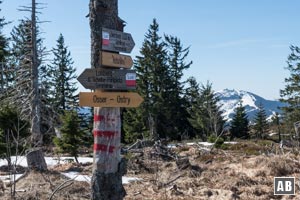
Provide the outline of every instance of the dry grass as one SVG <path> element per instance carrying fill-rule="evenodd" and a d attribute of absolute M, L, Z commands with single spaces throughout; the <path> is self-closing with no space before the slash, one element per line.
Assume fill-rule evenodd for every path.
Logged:
<path fill-rule="evenodd" d="M 184 148 L 176 151 L 188 157 L 191 165 L 183 170 L 178 169 L 175 161 L 166 161 L 149 156 L 146 149 L 144 155 L 131 155 L 128 165 L 128 173 L 127 175 L 144 179 L 124 186 L 127 193 L 125 200 L 223 200 L 239 199 L 243 200 L 290 199 L 300 199 L 300 192 L 298 189 L 295 196 L 277 196 L 273 195 L 273 178 L 276 176 L 291 176 L 300 179 L 300 155 L 291 153 L 283 155 L 265 155 L 258 153 L 268 148 L 265 143 L 261 146 L 257 143 L 242 143 L 235 147 L 231 146 L 225 151 L 217 149 L 210 153 L 201 151 L 195 147 Z M 46 173 L 30 173 L 24 178 L 17 182 L 17 191 L 16 199 L 49 199 L 52 194 L 61 184 L 65 183 L 62 188 L 55 193 L 52 199 L 89 199 L 90 191 L 90 184 L 86 182 L 77 182 L 70 180 L 59 173 L 65 171 L 74 170 L 84 174 L 91 174 L 92 170 L 92 165 L 91 163 L 84 166 L 71 163 L 56 166 Z M 0 199 L 10 199 L 8 187 L 3 194 L 0 194 Z"/>

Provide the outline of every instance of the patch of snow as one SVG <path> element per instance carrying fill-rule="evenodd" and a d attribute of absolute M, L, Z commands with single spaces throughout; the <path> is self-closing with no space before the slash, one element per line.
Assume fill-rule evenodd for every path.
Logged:
<path fill-rule="evenodd" d="M 231 141 L 228 141 L 223 143 L 227 144 L 237 144 L 239 142 Z"/>
<path fill-rule="evenodd" d="M 191 146 L 195 145 L 195 143 L 186 143 L 186 145 Z"/>
<path fill-rule="evenodd" d="M 125 184 L 129 184 L 130 182 L 141 181 L 144 179 L 133 177 L 127 177 L 123 176 L 122 179 L 122 183 Z"/>
<path fill-rule="evenodd" d="M 206 142 L 199 142 L 198 144 L 205 146 L 212 146 L 213 144 L 214 143 Z"/>
<path fill-rule="evenodd" d="M 71 171 L 69 172 L 62 173 L 62 174 L 69 178 L 74 180 L 79 181 L 91 182 L 91 176 L 86 175 L 82 175 L 78 172 Z M 60 163 L 65 163 L 69 161 L 71 159 L 75 159 L 72 157 L 60 157 L 60 162 L 57 157 L 45 157 L 46 162 L 48 167 L 50 166 L 54 166 Z M 25 167 L 27 167 L 27 163 L 26 158 L 25 156 L 21 156 L 17 157 L 17 163 L 16 160 L 16 156 L 11 157 L 13 164 L 18 163 L 16 164 Z M 137 181 L 141 181 L 142 179 L 134 177 L 127 177 L 123 176 L 122 179 L 122 183 L 124 184 L 128 184 L 131 182 Z M 83 163 L 93 162 L 93 158 L 87 157 L 78 157 L 78 162 Z M 4 182 L 9 182 L 13 180 L 13 176 L 5 175 L 7 176 L 0 176 L 0 180 Z M 3 159 L 0 159 L 0 166 L 5 165 L 7 165 L 7 160 Z M 16 174 L 16 180 L 17 180 L 24 174 Z"/>
<path fill-rule="evenodd" d="M 16 180 L 15 181 L 19 179 L 23 174 L 15 174 L 15 177 L 14 176 L 14 175 L 8 175 L 0 176 L 0 180 L 1 180 L 5 183 L 9 183 L 14 181 L 14 179 Z"/>
<path fill-rule="evenodd" d="M 60 157 L 60 161 L 58 158 L 59 157 L 45 157 L 45 161 L 46 161 L 48 167 L 54 166 L 60 163 L 62 163 L 62 164 L 67 162 L 70 160 L 74 160 L 75 163 L 74 157 Z M 18 155 L 17 160 L 15 156 L 12 156 L 11 159 L 13 164 L 16 164 L 25 167 L 27 167 L 27 161 L 25 156 L 19 156 Z M 78 161 L 81 163 L 84 163 L 93 162 L 93 158 L 87 157 L 78 157 Z M 5 159 L 0 159 L 0 166 L 5 165 L 7 165 L 7 160 Z"/>

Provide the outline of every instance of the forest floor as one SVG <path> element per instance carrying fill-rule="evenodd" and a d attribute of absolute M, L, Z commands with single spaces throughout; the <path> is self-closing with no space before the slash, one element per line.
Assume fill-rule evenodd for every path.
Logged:
<path fill-rule="evenodd" d="M 235 144 L 227 144 L 221 149 L 215 149 L 210 150 L 195 143 L 191 144 L 187 144 L 173 145 L 172 148 L 152 147 L 143 148 L 130 151 L 126 156 L 128 160 L 128 168 L 126 176 L 136 177 L 140 180 L 123 185 L 127 194 L 125 200 L 148 200 L 146 199 L 169 200 L 183 199 L 190 200 L 201 200 L 209 199 L 213 200 L 250 199 L 260 200 L 273 199 L 300 199 L 299 183 L 300 179 L 300 153 L 295 149 L 285 149 L 283 153 L 278 147 L 278 144 L 273 144 L 268 141 L 248 141 Z M 45 173 L 31 172 L 26 174 L 26 168 L 20 167 L 16 170 L 25 175 L 15 183 L 15 199 L 75 199 L 90 199 L 90 182 L 86 180 L 77 181 L 61 174 L 67 172 L 77 172 L 78 174 L 91 176 L 92 168 L 92 163 L 84 163 L 80 164 L 72 163 L 66 163 L 53 166 Z M 274 195 L 274 177 L 296 177 L 296 191 L 295 195 Z M 0 188 L 0 199 L 11 199 L 12 191 L 13 186 L 4 183 Z M 0 174 L 3 175 L 7 173 L 7 167 L 0 165 Z"/>

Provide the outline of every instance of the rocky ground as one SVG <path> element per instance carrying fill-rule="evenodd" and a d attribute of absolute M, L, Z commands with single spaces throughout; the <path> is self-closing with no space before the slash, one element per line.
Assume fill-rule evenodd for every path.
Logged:
<path fill-rule="evenodd" d="M 300 155 L 297 149 L 287 149 L 282 152 L 277 145 L 267 141 L 254 141 L 250 142 L 239 142 L 238 144 L 224 145 L 221 150 L 215 148 L 211 150 L 205 149 L 197 144 L 184 145 L 182 144 L 170 149 L 163 146 L 159 146 L 136 149 L 129 151 L 126 156 L 128 160 L 128 176 L 141 178 L 141 180 L 124 185 L 127 193 L 126 200 L 146 200 L 148 199 L 169 200 L 183 199 L 190 200 L 213 199 L 218 200 L 243 199 L 247 200 L 253 199 L 257 200 L 276 199 L 300 199 L 300 193 L 298 183 L 300 179 Z M 53 167 L 46 173 L 39 173 L 35 172 L 27 173 L 15 185 L 6 185 L 0 188 L 0 199 L 11 199 L 11 193 L 14 186 L 16 187 L 15 199 L 89 199 L 90 187 L 90 183 L 85 181 L 75 181 L 64 176 L 59 172 L 76 171 L 82 174 L 91 175 L 92 168 L 90 163 L 80 165 L 73 163 L 67 163 Z M 296 177 L 296 195 L 290 196 L 277 196 L 273 194 L 274 189 L 273 186 L 274 177 Z M 4 175 L 7 171 L 3 165 L 0 169 L 0 173 Z"/>

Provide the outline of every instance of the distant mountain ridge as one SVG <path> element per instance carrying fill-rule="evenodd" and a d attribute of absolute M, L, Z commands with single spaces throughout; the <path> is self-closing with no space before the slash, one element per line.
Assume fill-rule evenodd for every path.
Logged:
<path fill-rule="evenodd" d="M 235 112 L 235 108 L 238 106 L 238 102 L 242 99 L 242 103 L 245 107 L 248 118 L 252 122 L 254 118 L 259 106 L 261 103 L 265 110 L 269 121 L 271 118 L 276 112 L 280 114 L 282 112 L 279 108 L 279 107 L 283 107 L 285 104 L 279 101 L 273 100 L 267 100 L 262 97 L 247 91 L 230 89 L 223 89 L 223 90 L 215 92 L 215 93 L 218 97 L 220 99 L 219 104 L 224 112 L 223 116 L 226 121 L 229 122 L 231 121 L 233 117 Z"/>

